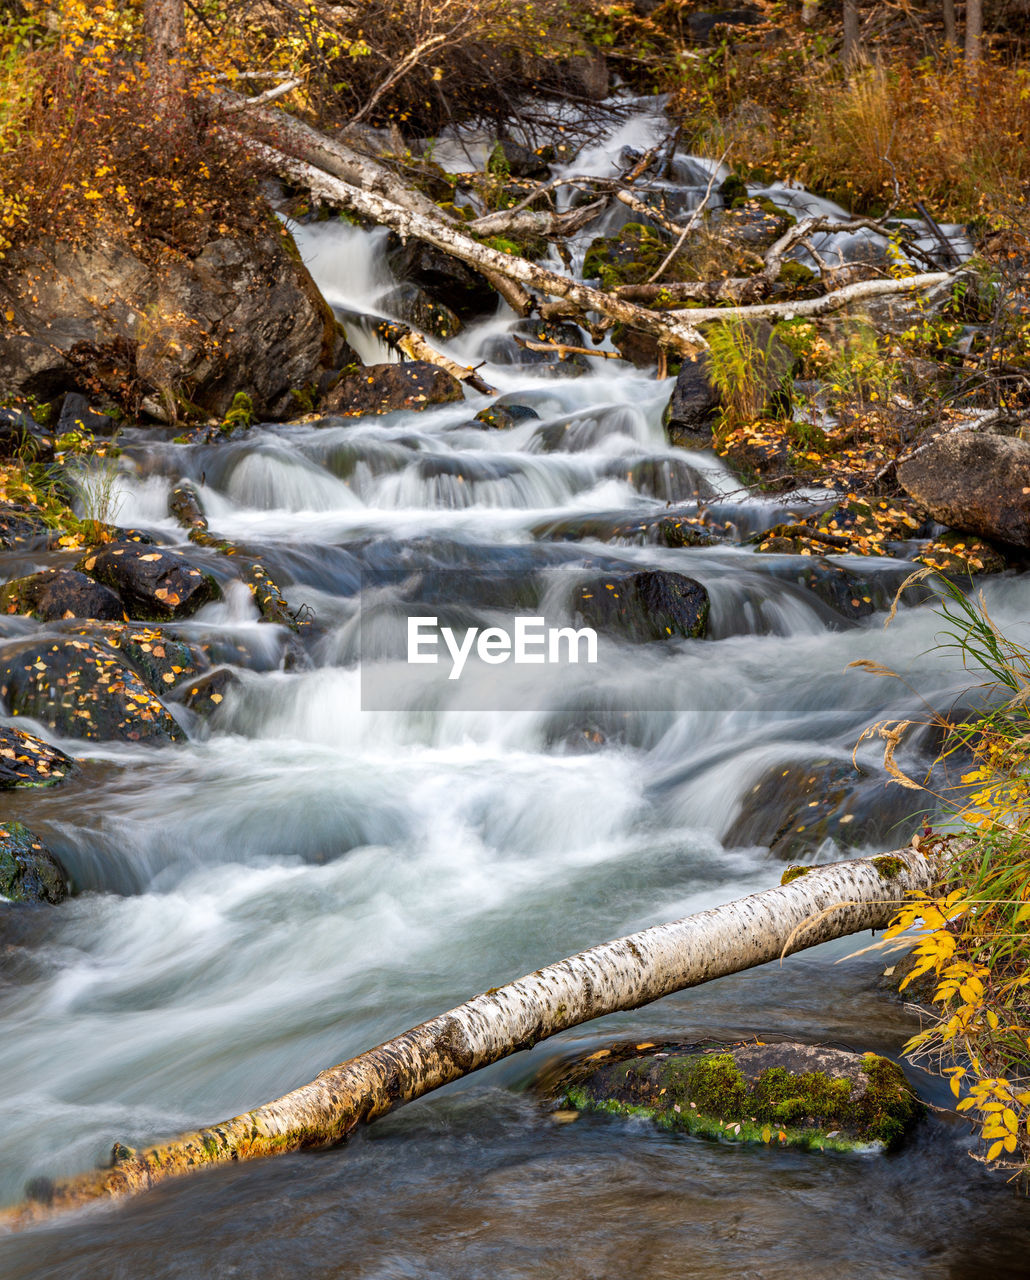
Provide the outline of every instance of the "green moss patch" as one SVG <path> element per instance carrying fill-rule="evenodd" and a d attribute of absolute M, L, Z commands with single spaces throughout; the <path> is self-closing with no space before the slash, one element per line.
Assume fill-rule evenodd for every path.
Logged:
<path fill-rule="evenodd" d="M 646 1117 L 664 1127 L 730 1142 L 756 1142 L 830 1151 L 887 1150 L 897 1147 L 923 1110 L 912 1093 L 899 1066 L 875 1054 L 858 1054 L 819 1046 L 755 1043 L 740 1045 L 649 1045 L 643 1055 L 633 1046 L 617 1046 L 564 1069 L 547 1090 L 560 1107 Z"/>

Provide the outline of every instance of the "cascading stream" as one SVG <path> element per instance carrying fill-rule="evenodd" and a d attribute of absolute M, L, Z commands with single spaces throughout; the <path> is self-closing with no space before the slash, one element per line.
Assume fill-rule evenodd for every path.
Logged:
<path fill-rule="evenodd" d="M 183 541 L 165 506 L 169 488 L 185 476 L 195 481 L 213 533 L 259 552 L 293 604 L 316 613 L 309 668 L 282 669 L 284 636 L 258 619 L 245 591 L 207 607 L 183 630 L 252 655 L 218 714 L 178 749 L 91 745 L 82 775 L 54 793 L 11 793 L 9 817 L 26 816 L 63 860 L 81 893 L 57 910 L 0 916 L 0 1120 L 5 1135 L 0 1200 L 16 1200 L 29 1178 L 73 1172 L 105 1156 L 115 1139 L 135 1144 L 252 1106 L 464 997 L 587 945 L 776 883 L 781 869 L 762 842 L 733 835 L 760 780 L 776 767 L 845 766 L 865 725 L 918 708 L 921 694 L 947 706 L 964 686 L 960 667 L 930 651 L 938 624 L 930 612 L 904 609 L 886 634 L 876 614 L 854 624 L 799 583 L 800 557 L 761 555 L 731 543 L 683 549 L 602 537 L 589 520 L 705 508 L 744 533 L 767 523 L 774 499 L 747 496 L 717 458 L 668 447 L 660 421 L 672 382 L 602 363 L 578 377 L 551 377 L 532 366 L 491 364 L 489 380 L 540 416 L 500 432 L 471 421 L 481 401 L 342 425 L 265 427 L 210 448 L 127 438 L 116 490 L 117 522 Z M 705 1276 L 737 1276 L 767 1250 L 770 1275 L 784 1275 L 791 1243 L 814 1250 L 811 1277 L 831 1273 L 817 1258 L 847 1234 L 870 1261 L 846 1275 L 888 1275 L 880 1234 L 854 1204 L 884 1205 L 912 1276 L 958 1275 L 978 1233 L 967 1205 L 991 1194 L 973 1164 L 956 1171 L 964 1135 L 939 1126 L 896 1160 L 815 1160 L 799 1153 L 732 1150 L 595 1119 L 558 1129 L 508 1086 L 524 1083 L 546 1056 L 616 1035 L 793 1034 L 897 1053 L 914 1019 L 869 990 L 876 960 L 831 965 L 855 944 L 830 945 L 773 971 L 744 974 L 581 1031 L 452 1089 L 322 1159 L 298 1158 L 167 1189 L 118 1215 L 0 1244 L 0 1275 L 172 1275 L 159 1251 L 173 1240 L 186 1266 L 202 1267 L 193 1239 L 216 1240 L 206 1274 L 259 1274 L 241 1257 L 260 1233 L 270 1274 L 294 1275 L 288 1255 L 300 1237 L 310 1275 L 451 1275 L 444 1240 L 463 1240 L 470 1274 L 501 1274 L 552 1276 L 558 1258 L 568 1275 L 672 1275 L 685 1249 Z M 399 659 L 389 589 L 368 577 L 431 568 L 550 582 L 590 564 L 687 572 L 711 594 L 710 639 L 623 648 L 606 676 L 528 668 L 516 683 L 517 709 L 491 708 L 483 685 L 432 688 Z M 330 302 L 348 311 L 378 313 L 392 286 L 382 234 L 329 223 L 300 229 L 298 243 Z M 387 679 L 399 710 L 363 710 L 357 631 L 361 583 L 366 585 L 363 658 Z M 1017 576 L 988 586 L 991 614 L 1005 630 L 1028 615 L 1030 582 Z M 882 609 L 909 567 L 900 562 L 849 562 Z M 512 328 L 504 316 L 465 331 L 446 349 L 464 362 Z M 876 658 L 918 680 L 918 692 L 843 669 L 854 658 Z M 1027 1229 L 994 1199 L 991 1212 L 1008 1218 L 1012 1257 L 1024 1256 Z M 354 342 L 365 359 L 384 358 L 368 332 Z M 6 577 L 41 566 L 21 556 L 4 563 Z M 801 494 L 781 508 L 798 514 L 818 500 Z M 4 636 L 23 634 L 24 621 L 3 619 Z M 892 817 L 868 841 L 890 840 Z"/>

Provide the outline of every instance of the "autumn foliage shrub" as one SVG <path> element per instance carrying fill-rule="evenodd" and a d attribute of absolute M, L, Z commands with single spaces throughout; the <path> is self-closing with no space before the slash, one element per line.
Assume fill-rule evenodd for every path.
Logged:
<path fill-rule="evenodd" d="M 165 246 L 190 254 L 198 252 L 212 236 L 266 217 L 259 209 L 254 182 L 239 156 L 220 144 L 213 131 L 214 113 L 192 95 L 182 102 L 159 102 L 150 92 L 138 21 L 129 8 L 71 1 L 53 30 L 30 20 L 0 28 L 0 100 L 6 104 L 0 111 L 0 253 L 44 235 L 71 242 L 90 237 L 98 229 L 127 238 L 146 254 Z"/>

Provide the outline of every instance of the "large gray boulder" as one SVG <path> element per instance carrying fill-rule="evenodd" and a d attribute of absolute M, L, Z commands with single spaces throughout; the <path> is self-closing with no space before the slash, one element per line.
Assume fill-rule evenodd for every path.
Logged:
<path fill-rule="evenodd" d="M 99 390 L 132 413 L 143 399 L 162 404 L 171 397 L 220 417 L 228 411 L 237 392 L 249 396 L 255 415 L 275 419 L 296 410 L 291 390 L 306 388 L 332 367 L 343 337 L 286 230 L 271 222 L 266 232 L 213 239 L 194 257 L 166 250 L 156 262 L 111 237 L 76 245 L 50 240 L 10 254 L 0 265 L 0 308 L 15 316 L 0 349 L 0 400 L 29 396 L 50 401 L 73 386 Z"/>
<path fill-rule="evenodd" d="M 896 473 L 902 489 L 929 511 L 933 518 L 956 529 L 1023 547 L 1030 547 L 1030 443 L 1011 437 L 964 430 L 941 435 L 899 466 Z"/>

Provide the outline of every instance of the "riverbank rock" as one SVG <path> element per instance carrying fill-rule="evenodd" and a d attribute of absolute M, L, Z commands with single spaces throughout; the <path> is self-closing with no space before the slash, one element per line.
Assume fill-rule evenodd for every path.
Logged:
<path fill-rule="evenodd" d="M 169 742 L 183 740 L 185 734 L 156 695 L 132 668 L 119 662 L 110 647 L 74 637 L 59 637 L 50 635 L 5 647 L 0 656 L 0 694 L 10 714 L 34 717 L 64 736 L 96 741 Z"/>
<path fill-rule="evenodd" d="M 742 1045 L 618 1044 L 557 1071 L 556 1078 L 544 1079 L 541 1086 L 560 1108 L 648 1116 L 663 1126 L 725 1141 L 790 1145 L 813 1150 L 889 1150 L 899 1145 L 923 1111 L 898 1064 L 873 1053 L 860 1054 L 828 1047 L 789 1042 L 774 1044 L 754 1042 Z"/>
<path fill-rule="evenodd" d="M 684 359 L 663 418 L 668 440 L 672 445 L 684 448 L 710 448 L 712 444 L 712 429 L 722 406 L 722 397 L 710 377 L 710 363 L 704 354 L 694 359 Z"/>
<path fill-rule="evenodd" d="M 956 529 L 1022 547 L 1030 547 L 1030 443 L 1017 438 L 972 431 L 953 431 L 937 438 L 897 467 L 897 479 L 902 488 L 937 520 Z"/>
<path fill-rule="evenodd" d="M 178 552 L 131 542 L 116 542 L 101 545 L 90 550 L 76 567 L 115 591 L 124 603 L 130 616 L 142 620 L 165 621 L 191 616 L 203 605 L 219 597 L 221 593 L 214 579 Z"/>
<path fill-rule="evenodd" d="M 387 363 L 368 366 L 354 372 L 344 374 L 325 395 L 320 406 L 325 413 L 351 417 L 386 414 L 400 410 L 419 411 L 433 406 L 463 400 L 462 384 L 448 372 L 424 361 L 406 361 L 402 363 Z"/>
<path fill-rule="evenodd" d="M 57 905 L 67 896 L 67 879 L 64 871 L 54 854 L 20 822 L 0 823 L 0 898 L 19 904 L 42 902 Z"/>
<path fill-rule="evenodd" d="M 172 395 L 218 418 L 226 416 L 237 393 L 246 394 L 256 415 L 270 420 L 290 416 L 296 409 L 291 391 L 316 382 L 324 371 L 334 367 L 339 337 L 333 312 L 323 300 L 286 230 L 270 218 L 267 231 L 224 235 L 205 244 L 195 258 L 169 251 L 157 262 L 142 259 L 130 246 L 101 233 L 91 242 L 74 245 L 53 240 L 8 255 L 0 266 L 0 303 L 11 316 L 0 355 L 0 399 L 31 395 L 46 401 L 77 385 L 94 396 L 98 389 L 132 413 L 147 396 L 159 402 Z"/>
<path fill-rule="evenodd" d="M 39 738 L 10 727 L 0 727 L 0 790 L 57 785 L 76 769 L 75 761 L 59 749 Z"/>
<path fill-rule="evenodd" d="M 109 589 L 81 572 L 68 569 L 53 569 L 9 582 L 0 589 L 0 610 L 8 614 L 27 614 L 45 622 L 65 618 L 92 618 L 104 620 L 122 619 L 126 614 L 120 598 Z"/>
<path fill-rule="evenodd" d="M 587 625 L 618 638 L 637 643 L 680 637 L 699 638 L 706 633 L 709 610 L 708 592 L 700 583 L 684 575 L 661 571 L 639 571 L 628 569 L 594 577 L 576 585 L 570 606 L 578 626 Z"/>

